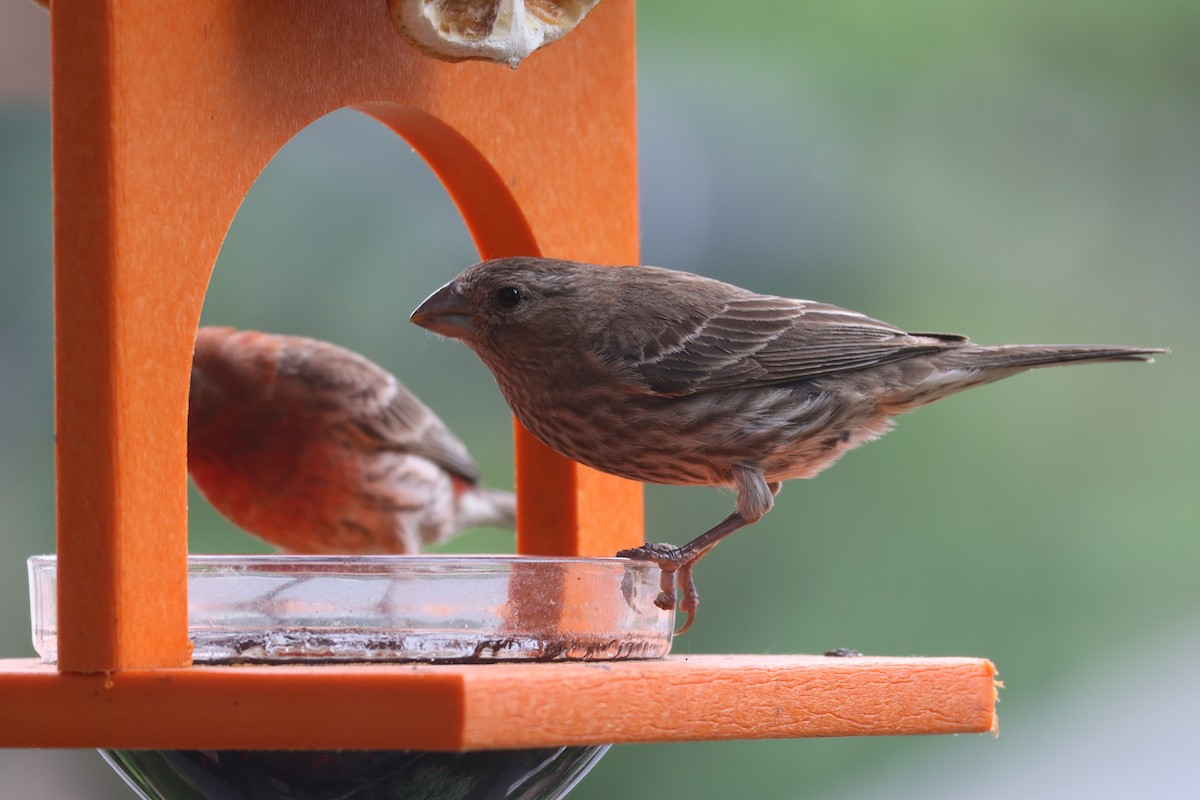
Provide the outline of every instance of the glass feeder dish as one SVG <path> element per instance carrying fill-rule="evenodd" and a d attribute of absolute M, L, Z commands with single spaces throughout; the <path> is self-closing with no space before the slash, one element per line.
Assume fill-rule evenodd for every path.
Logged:
<path fill-rule="evenodd" d="M 658 566 L 628 559 L 467 556 L 201 556 L 188 558 L 188 631 L 196 664 L 382 663 L 391 662 L 474 663 L 478 662 L 652 659 L 668 655 L 675 616 L 653 604 L 661 590 Z M 452 797 L 464 799 L 547 800 L 564 796 L 602 756 L 608 746 L 457 752 L 396 751 L 269 751 L 101 750 L 102 755 L 140 796 L 149 800 L 232 800 L 249 797 L 300 800 L 368 800 L 397 797 Z M 57 557 L 36 555 L 28 560 L 34 647 L 45 663 L 57 662 Z"/>
<path fill-rule="evenodd" d="M 198 556 L 188 558 L 188 631 L 196 664 L 404 662 L 470 663 L 474 662 L 645 659 L 664 657 L 670 648 L 674 615 L 653 605 L 660 591 L 658 566 L 650 563 L 616 558 L 567 558 L 471 556 Z M 57 558 L 51 555 L 29 558 L 33 645 L 45 663 L 57 662 Z"/>

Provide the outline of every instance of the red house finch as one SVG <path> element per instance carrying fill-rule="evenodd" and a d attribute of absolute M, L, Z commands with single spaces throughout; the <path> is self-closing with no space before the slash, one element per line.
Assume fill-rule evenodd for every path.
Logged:
<path fill-rule="evenodd" d="M 188 468 L 198 487 L 224 517 L 284 550 L 297 553 L 408 553 L 477 525 L 514 527 L 515 500 L 511 494 L 477 486 L 479 471 L 466 449 L 435 414 L 386 371 L 356 353 L 315 339 L 205 326 L 198 331 L 191 378 L 188 430 Z"/>
<path fill-rule="evenodd" d="M 888 431 L 893 416 L 962 390 L 1033 368 L 1082 361 L 1143 360 L 1162 350 L 1113 346 L 980 346 L 952 333 L 911 333 L 853 311 L 821 303 L 762 295 L 706 277 L 651 267 L 613 268 L 541 258 L 506 258 L 474 265 L 425 300 L 412 315 L 412 322 L 471 346 L 491 370 L 516 417 L 534 436 L 561 454 L 602 471 L 639 481 L 665 484 L 730 486 L 736 491 L 736 512 L 683 547 L 654 544 L 619 552 L 620 556 L 656 561 L 665 572 L 659 606 L 671 608 L 675 600 L 672 574 L 677 572 L 688 629 L 698 600 L 691 574 L 694 564 L 724 537 L 764 516 L 784 479 L 813 477 L 847 451 Z"/>

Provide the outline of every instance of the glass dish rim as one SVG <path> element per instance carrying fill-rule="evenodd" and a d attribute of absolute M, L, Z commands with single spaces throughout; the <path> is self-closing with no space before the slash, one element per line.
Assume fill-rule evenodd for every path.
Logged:
<path fill-rule="evenodd" d="M 487 564 L 498 565 L 526 565 L 623 566 L 629 570 L 658 569 L 658 565 L 651 561 L 610 556 L 556 556 L 497 554 L 461 554 L 420 553 L 408 554 L 329 555 L 325 554 L 188 554 L 187 568 L 209 566 L 284 565 L 282 564 L 344 566 L 396 566 L 409 564 L 477 566 Z M 30 566 L 47 567 L 57 565 L 58 555 L 54 553 L 28 556 L 27 562 Z"/>

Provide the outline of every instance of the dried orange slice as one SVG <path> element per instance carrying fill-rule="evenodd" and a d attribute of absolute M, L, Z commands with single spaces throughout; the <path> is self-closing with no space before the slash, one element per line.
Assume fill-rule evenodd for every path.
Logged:
<path fill-rule="evenodd" d="M 426 54 L 445 61 L 482 60 L 508 64 L 514 68 L 526 57 L 536 50 L 557 40 L 572 30 L 600 0 L 389 0 L 389 7 L 394 26 L 403 37 Z"/>

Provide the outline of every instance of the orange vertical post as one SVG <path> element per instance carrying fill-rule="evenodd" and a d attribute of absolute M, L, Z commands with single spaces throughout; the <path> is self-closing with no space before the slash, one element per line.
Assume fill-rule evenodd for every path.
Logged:
<path fill-rule="evenodd" d="M 199 0 L 167 9 L 152 0 L 55 0 L 52 16 L 57 437 L 60 670 L 80 673 L 188 664 L 186 629 L 186 405 L 191 348 L 210 272 L 226 231 L 251 183 L 284 143 L 310 122 L 338 108 L 357 107 L 399 132 L 426 158 L 454 197 L 483 256 L 542 254 L 616 264 L 637 263 L 636 157 L 633 2 L 606 0 L 569 37 L 526 60 L 518 71 L 486 63 L 447 64 L 422 56 L 394 34 L 383 1 L 357 0 L 296 3 L 285 0 Z M 641 542 L 641 487 L 567 462 L 518 432 L 519 549 L 526 553 L 605 554 Z M 446 265 L 448 277 L 465 265 Z"/>

